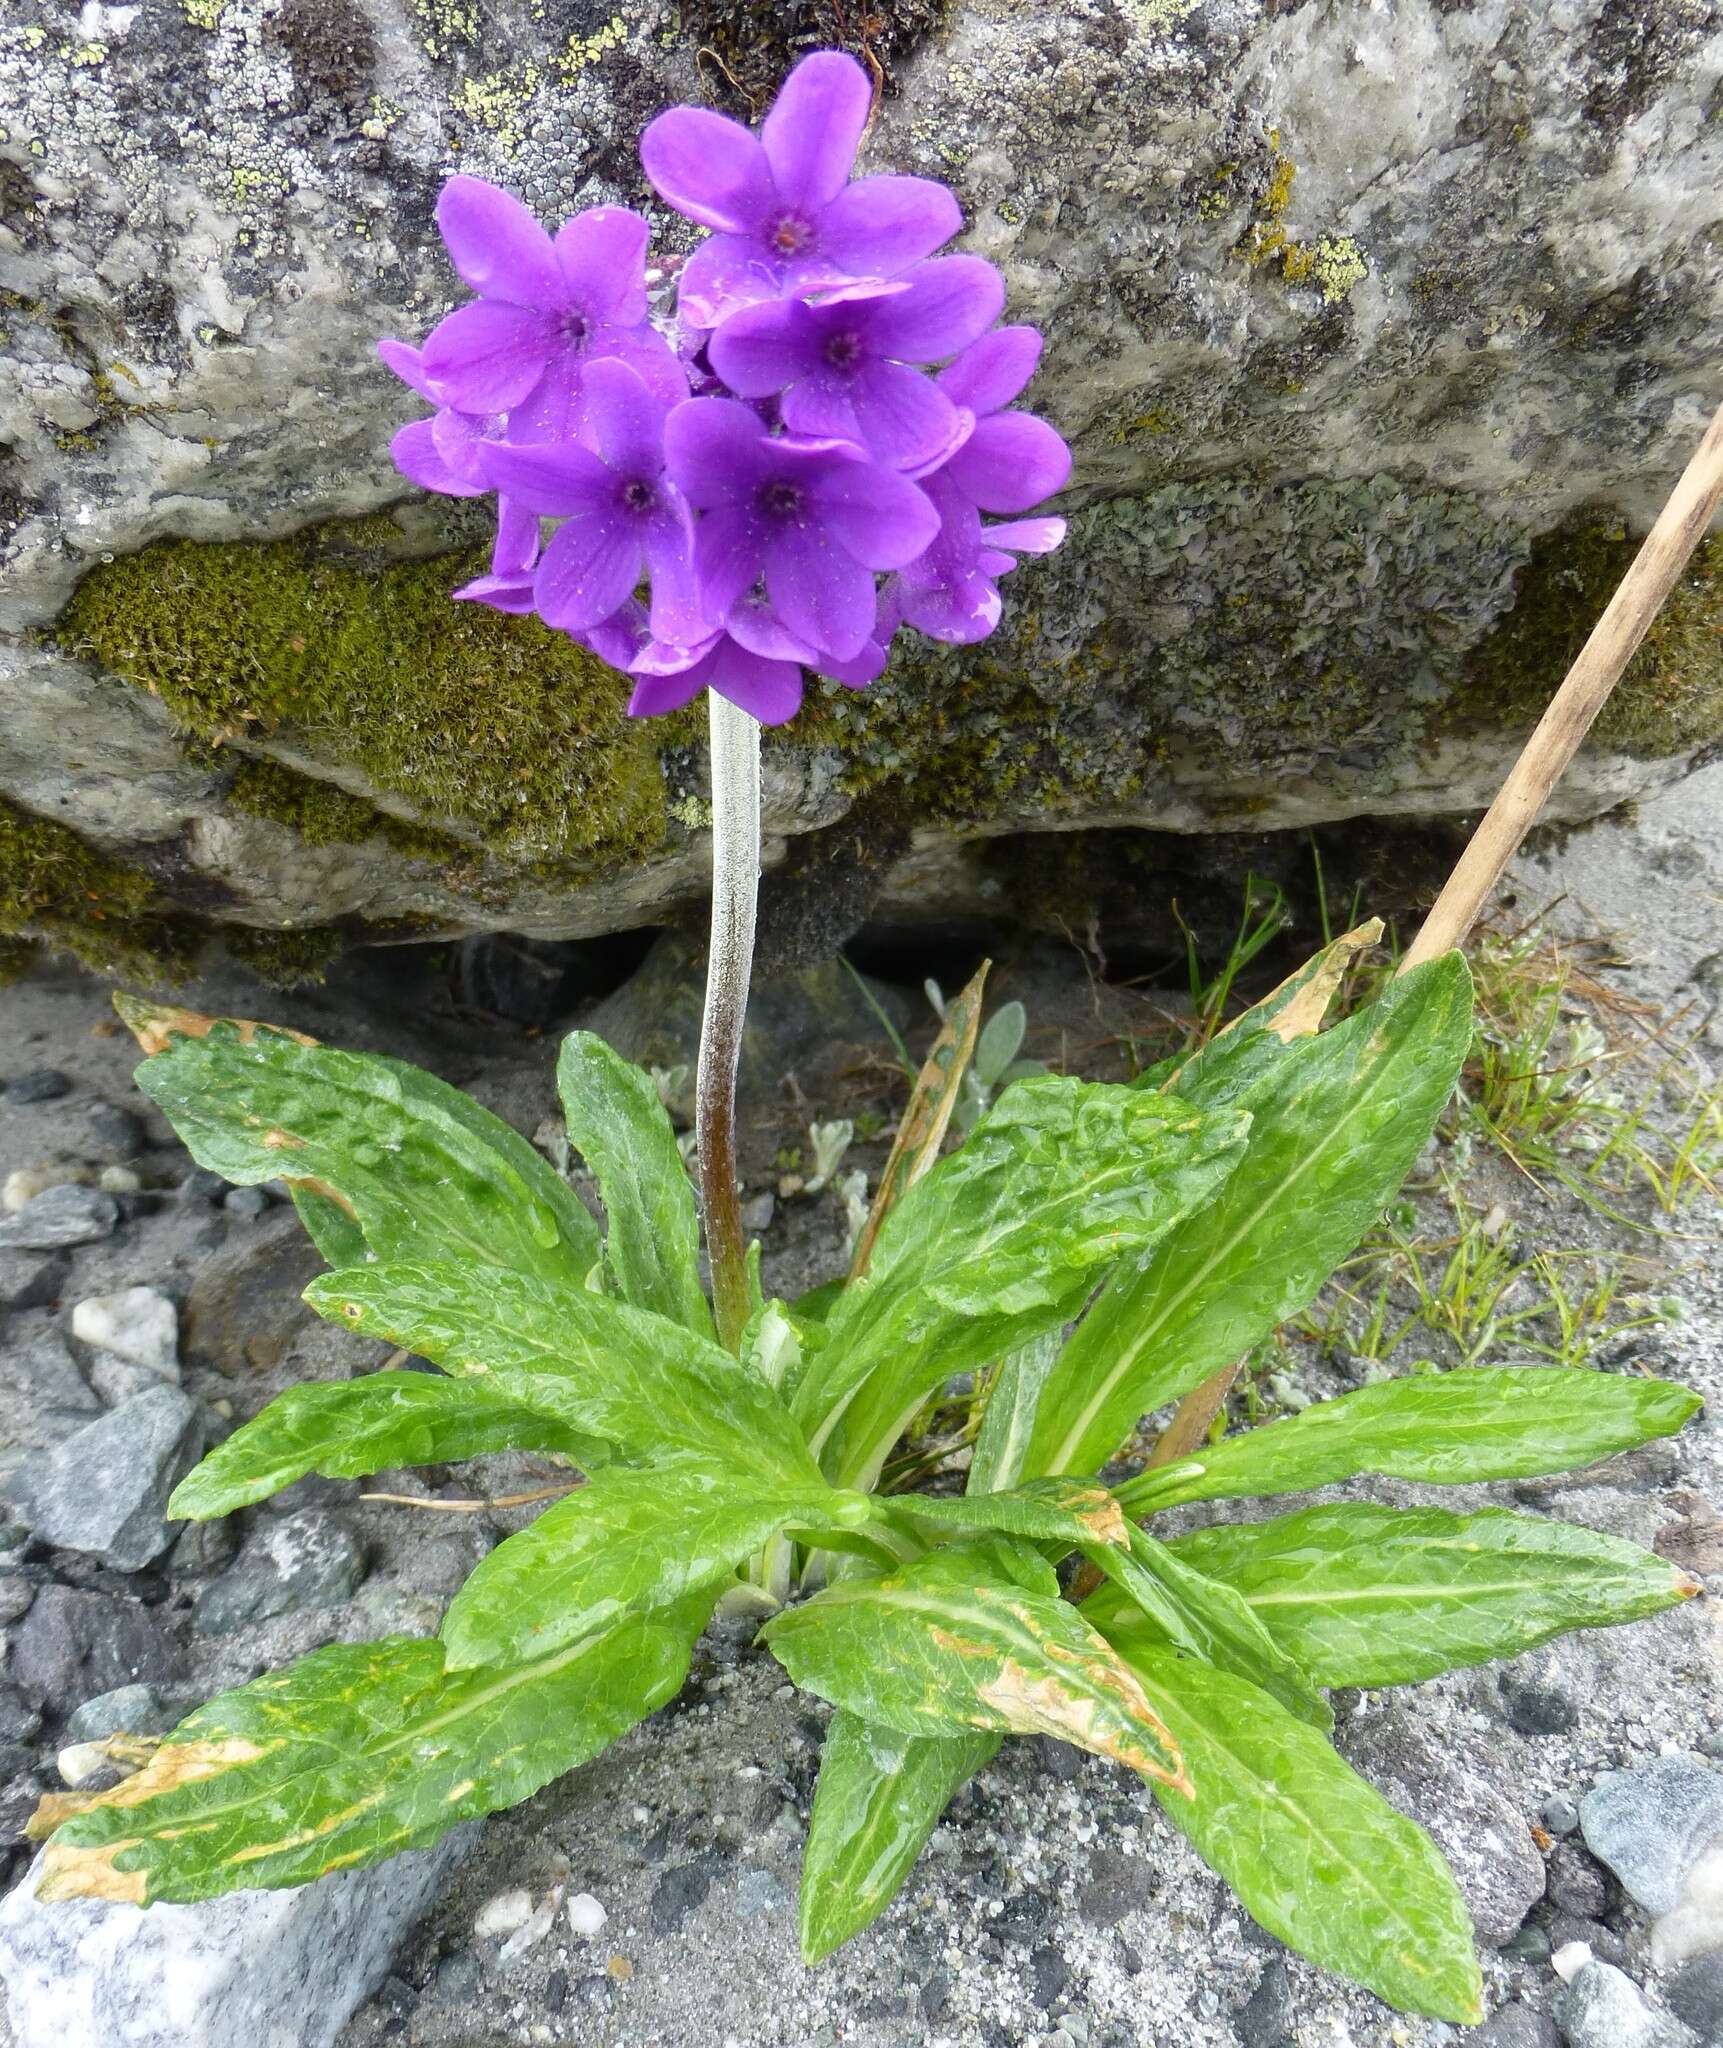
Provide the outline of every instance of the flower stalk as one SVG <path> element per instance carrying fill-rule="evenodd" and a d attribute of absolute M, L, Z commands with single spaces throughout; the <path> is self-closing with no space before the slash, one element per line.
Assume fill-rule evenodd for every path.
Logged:
<path fill-rule="evenodd" d="M 713 822 L 711 936 L 698 1063 L 696 1117 L 699 1175 L 717 1321 L 723 1344 L 737 1352 L 751 1311 L 736 1162 L 735 1091 L 753 955 L 760 862 L 760 723 L 716 691 L 708 691 Z"/>

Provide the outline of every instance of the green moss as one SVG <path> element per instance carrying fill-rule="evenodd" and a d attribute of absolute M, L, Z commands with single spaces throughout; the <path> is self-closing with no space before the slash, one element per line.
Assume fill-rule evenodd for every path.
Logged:
<path fill-rule="evenodd" d="M 359 844 L 374 836 L 382 836 L 396 849 L 415 857 L 442 862 L 469 860 L 474 850 L 449 834 L 406 822 L 335 786 L 270 759 L 247 757 L 235 772 L 225 795 L 231 809 L 269 818 L 294 828 L 308 845 Z"/>
<path fill-rule="evenodd" d="M 1517 581 L 1513 608 L 1474 652 L 1464 684 L 1439 716 L 1446 731 L 1534 721 L 1540 716 L 1637 552 L 1638 541 L 1618 523 L 1589 513 L 1570 520 L 1539 541 Z M 1703 540 L 1592 729 L 1598 744 L 1648 758 L 1678 754 L 1723 738 L 1723 539 Z"/>
<path fill-rule="evenodd" d="M 451 602 L 450 590 L 486 566 L 480 552 L 402 560 L 403 534 L 387 517 L 315 528 L 281 542 L 218 545 L 169 540 L 97 568 L 83 580 L 56 631 L 60 642 L 162 700 L 187 734 L 209 744 L 290 726 L 309 751 L 351 768 L 429 817 L 467 826 L 509 860 L 609 866 L 634 860 L 660 843 L 665 833 L 665 795 L 655 736 L 647 723 L 626 718 L 625 687 L 597 658 L 531 618 L 508 618 L 483 606 Z M 314 828 L 336 836 L 357 826 L 338 794 L 315 805 Z"/>
<path fill-rule="evenodd" d="M 316 926 L 293 930 L 264 930 L 242 927 L 231 928 L 224 934 L 227 948 L 232 957 L 270 987 L 286 990 L 322 984 L 330 965 L 342 954 L 348 944 L 344 933 L 334 926 Z"/>
<path fill-rule="evenodd" d="M 188 967 L 190 948 L 187 933 L 161 915 L 157 890 L 146 874 L 97 851 L 65 826 L 0 800 L 0 940 L 7 943 L 12 965 L 18 962 L 17 942 L 38 942 L 69 953 L 97 972 L 162 982 L 180 977 Z"/>

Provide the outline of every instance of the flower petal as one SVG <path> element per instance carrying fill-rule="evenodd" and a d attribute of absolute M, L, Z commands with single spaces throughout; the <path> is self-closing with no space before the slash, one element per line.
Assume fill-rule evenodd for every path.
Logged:
<path fill-rule="evenodd" d="M 507 411 L 507 435 L 514 444 L 570 442 L 576 438 L 581 418 L 582 359 L 565 349 L 559 349 L 548 359 L 541 380 L 520 403 Z"/>
<path fill-rule="evenodd" d="M 893 277 L 926 257 L 957 233 L 962 224 L 961 208 L 948 188 L 932 180 L 891 175 L 860 179 L 841 192 L 821 214 L 819 246 L 825 258 L 854 277 Z"/>
<path fill-rule="evenodd" d="M 873 577 L 833 541 L 821 525 L 781 527 L 768 538 L 765 561 L 766 587 L 773 606 L 789 631 L 823 654 L 844 660 L 858 654 L 869 636 L 875 610 Z"/>
<path fill-rule="evenodd" d="M 712 663 L 712 656 L 708 655 L 702 664 L 670 674 L 650 674 L 639 676 L 627 707 L 628 715 L 638 717 L 660 715 L 681 709 L 693 699 L 705 685 Z"/>
<path fill-rule="evenodd" d="M 981 336 L 1004 308 L 1005 282 L 993 265 L 979 257 L 962 254 L 919 264 L 907 274 L 908 291 L 875 302 L 867 312 L 867 332 L 870 346 L 881 354 L 905 362 L 926 363 L 954 356 Z"/>
<path fill-rule="evenodd" d="M 821 675 L 827 676 L 851 688 L 864 688 L 884 672 L 887 661 L 887 648 L 877 640 L 870 637 L 856 657 L 847 661 L 836 660 L 829 656 L 821 656 L 812 664 Z"/>
<path fill-rule="evenodd" d="M 640 577 L 642 551 L 639 527 L 607 510 L 581 513 L 566 520 L 551 539 L 540 562 L 534 586 L 536 609 L 547 624 L 579 634 L 609 619 L 627 601 Z"/>
<path fill-rule="evenodd" d="M 1070 476 L 1071 454 L 1063 440 L 1048 423 L 1026 412 L 1005 412 L 983 419 L 943 472 L 984 511 L 998 513 L 1025 512 L 1062 487 Z"/>
<path fill-rule="evenodd" d="M 531 576 L 501 575 L 493 573 L 472 580 L 454 590 L 450 595 L 457 600 L 480 602 L 497 611 L 516 616 L 530 614 L 534 609 L 534 586 Z"/>
<path fill-rule="evenodd" d="M 721 380 L 742 398 L 771 396 L 817 368 L 820 327 L 807 307 L 794 300 L 745 307 L 729 315 L 710 337 L 708 357 Z"/>
<path fill-rule="evenodd" d="M 442 407 L 432 422 L 433 438 L 439 453 L 453 473 L 476 491 L 490 488 L 482 476 L 478 452 L 489 436 L 493 423 L 500 423 L 497 415 L 477 416 Z"/>
<path fill-rule="evenodd" d="M 725 626 L 732 638 L 749 651 L 766 657 L 811 665 L 818 659 L 816 652 L 784 625 L 763 592 L 750 591 L 730 607 Z"/>
<path fill-rule="evenodd" d="M 632 365 L 618 358 L 599 358 L 585 364 L 582 382 L 582 411 L 587 433 L 583 436 L 611 468 L 623 477 L 655 478 L 662 472 L 664 424 L 670 410 L 661 397 L 650 390 Z"/>
<path fill-rule="evenodd" d="M 905 588 L 902 593 L 904 621 L 932 638 L 951 644 L 972 644 L 987 637 L 997 627 L 1003 604 L 992 581 L 975 569 L 951 584 L 941 584 L 928 589 Z"/>
<path fill-rule="evenodd" d="M 782 724 L 794 717 L 802 701 L 803 682 L 801 670 L 795 663 L 760 658 L 726 637 L 714 651 L 705 679 L 706 685 L 766 725 Z"/>
<path fill-rule="evenodd" d="M 463 496 L 481 496 L 487 487 L 481 482 L 470 481 L 454 472 L 437 447 L 432 418 L 411 422 L 397 432 L 390 442 L 391 459 L 398 471 L 419 488 L 445 495 Z"/>
<path fill-rule="evenodd" d="M 912 469 L 950 451 L 962 439 L 962 416 L 929 377 L 902 364 L 882 361 L 865 365 L 851 381 L 855 417 L 867 446 L 880 463 L 897 470 Z M 786 405 L 786 421 L 800 430 L 805 430 Z"/>
<path fill-rule="evenodd" d="M 481 299 L 449 314 L 426 338 L 423 367 L 441 402 L 478 415 L 506 410 L 526 399 L 539 383 L 556 348 L 555 331 L 548 316 L 514 304 Z"/>
<path fill-rule="evenodd" d="M 550 236 L 529 209 L 515 196 L 478 178 L 460 173 L 447 181 L 437 202 L 435 218 L 456 269 L 468 286 L 484 297 L 526 307 L 547 308 L 560 303 L 561 277 Z"/>
<path fill-rule="evenodd" d="M 613 616 L 579 637 L 582 643 L 612 667 L 627 671 L 649 638 L 645 609 L 632 596 Z"/>
<path fill-rule="evenodd" d="M 706 109 L 681 105 L 653 119 L 640 138 L 640 158 L 649 181 L 669 205 L 689 219 L 722 233 L 745 234 L 756 224 L 771 200 L 771 175 L 761 142 L 739 123 Z"/>
<path fill-rule="evenodd" d="M 784 423 L 793 433 L 860 444 L 864 436 L 850 380 L 823 370 L 802 379 L 785 393 L 782 408 Z"/>
<path fill-rule="evenodd" d="M 578 444 L 518 444 L 491 442 L 479 449 L 478 465 L 488 487 L 505 492 L 522 507 L 535 514 L 562 516 L 588 512 L 613 505 L 616 487 L 612 472 L 597 456 Z"/>
<path fill-rule="evenodd" d="M 491 568 L 495 576 L 530 576 L 540 551 L 539 517 L 515 497 L 499 495 L 497 507 L 498 525 L 492 548 Z"/>
<path fill-rule="evenodd" d="M 747 494 L 759 477 L 766 462 L 767 431 L 756 412 L 736 399 L 699 397 L 674 407 L 665 427 L 665 464 L 673 480 L 693 505 L 704 508 L 728 503 Z"/>
<path fill-rule="evenodd" d="M 911 562 L 931 545 L 940 528 L 939 514 L 925 492 L 899 474 L 877 463 L 832 461 L 810 478 L 809 494 L 822 523 L 843 551 L 868 570 L 893 570 Z M 786 611 L 786 620 L 794 630 L 803 630 Z"/>
<path fill-rule="evenodd" d="M 1001 410 L 1019 395 L 1034 373 L 1043 346 L 1040 331 L 1026 324 L 1000 328 L 972 343 L 957 360 L 937 374 L 939 385 L 954 402 L 981 416 Z"/>
<path fill-rule="evenodd" d="M 739 508 L 723 507 L 708 512 L 696 528 L 695 563 L 701 612 L 708 621 L 723 618 L 760 576 L 763 560 L 763 542 L 759 525 L 749 513 Z"/>
<path fill-rule="evenodd" d="M 824 51 L 805 57 L 789 74 L 763 124 L 760 138 L 779 198 L 791 206 L 812 210 L 826 205 L 842 190 L 853 166 L 872 105 L 872 84 L 860 64 L 842 52 Z"/>
<path fill-rule="evenodd" d="M 644 272 L 651 227 L 644 217 L 628 208 L 599 205 L 571 218 L 559 229 L 553 246 L 562 284 L 562 302 L 587 314 L 590 319 L 628 326 L 645 320 L 648 311 Z"/>
<path fill-rule="evenodd" d="M 711 329 L 741 307 L 779 298 L 783 289 L 783 275 L 757 240 L 741 234 L 717 234 L 694 250 L 679 276 L 677 305 L 680 317 L 694 328 Z"/>
<path fill-rule="evenodd" d="M 685 506 L 678 497 L 668 506 L 664 516 L 644 529 L 645 551 L 651 582 L 651 631 L 655 640 L 691 645 L 705 638 L 711 629 L 701 598 L 695 563 L 694 529 Z"/>
<path fill-rule="evenodd" d="M 1064 541 L 1068 522 L 1062 517 L 1050 516 L 1022 520 L 983 528 L 983 537 L 992 547 L 1017 552 L 1041 555 L 1052 552 Z"/>
<path fill-rule="evenodd" d="M 424 370 L 422 350 L 396 339 L 385 337 L 376 343 L 377 355 L 400 380 L 421 397 L 434 404 L 437 399 Z"/>

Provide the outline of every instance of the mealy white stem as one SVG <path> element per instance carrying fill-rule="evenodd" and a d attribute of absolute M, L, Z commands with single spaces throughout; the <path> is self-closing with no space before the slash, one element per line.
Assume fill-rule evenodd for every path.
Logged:
<path fill-rule="evenodd" d="M 724 1342 L 737 1349 L 750 1310 L 736 1165 L 735 1086 L 751 972 L 760 868 L 760 726 L 756 719 L 713 691 L 708 691 L 713 821 L 711 934 L 697 1081 L 697 1114 L 700 1179 L 718 1325 Z"/>

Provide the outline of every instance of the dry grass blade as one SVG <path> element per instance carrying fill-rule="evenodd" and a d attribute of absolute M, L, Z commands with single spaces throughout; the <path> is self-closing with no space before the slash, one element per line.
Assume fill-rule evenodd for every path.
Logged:
<path fill-rule="evenodd" d="M 983 991 L 991 962 L 984 962 L 976 974 L 948 1006 L 944 1024 L 925 1061 L 901 1121 L 869 1214 L 857 1241 L 849 1277 L 853 1282 L 865 1273 L 880 1229 L 894 1204 L 936 1161 L 953 1113 L 964 1073 L 974 1052 L 981 1019 Z"/>

